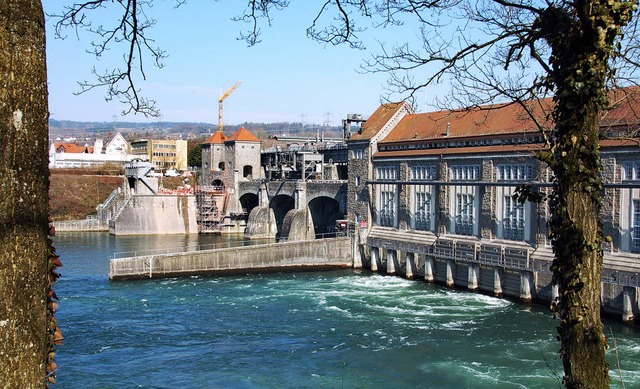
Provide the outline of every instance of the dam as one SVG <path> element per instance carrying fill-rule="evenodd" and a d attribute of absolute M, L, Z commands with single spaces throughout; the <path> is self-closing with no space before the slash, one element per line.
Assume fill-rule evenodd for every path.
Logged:
<path fill-rule="evenodd" d="M 557 298 L 558 290 L 552 285 L 550 267 L 553 257 L 547 224 L 551 211 L 547 202 L 518 202 L 514 197 L 519 186 L 528 185 L 543 197 L 549 195 L 553 175 L 546 164 L 536 159 L 532 152 L 541 142 L 536 133 L 520 132 L 516 126 L 503 133 L 492 127 L 479 137 L 456 134 L 454 125 L 444 128 L 444 132 L 422 139 L 418 130 L 407 140 L 406 127 L 429 119 L 414 114 L 406 104 L 382 105 L 344 144 L 318 147 L 299 144 L 286 150 L 261 152 L 258 142 L 245 134 L 211 145 L 207 172 L 203 186 L 210 186 L 213 196 L 207 200 L 175 199 L 157 206 L 173 219 L 165 224 L 182 233 L 202 232 L 202 219 L 210 220 L 211 231 L 222 233 L 243 233 L 249 239 L 273 239 L 285 242 L 307 242 L 326 234 L 334 234 L 337 220 L 345 220 L 349 230 L 354 230 L 351 246 L 352 266 L 370 270 L 523 301 L 548 303 Z M 603 312 L 628 321 L 639 319 L 640 204 L 640 160 L 636 161 L 637 145 L 627 142 L 603 142 L 602 154 L 604 186 L 602 209 L 603 233 L 609 237 L 602 247 L 605 254 L 602 300 Z M 137 211 L 137 218 L 130 218 L 136 227 L 129 230 L 157 234 L 159 222 L 149 222 L 151 212 Z M 153 182 L 140 175 L 132 196 L 144 196 L 144 190 L 154 190 Z M 112 202 L 132 210 L 144 202 L 126 198 L 132 191 L 125 191 L 125 197 Z M 124 221 L 120 208 L 115 206 L 104 212 Z M 128 230 L 116 221 L 109 231 L 120 233 Z M 206 205 L 207 214 L 195 212 L 199 202 Z M 159 268 L 149 261 L 149 268 Z"/>
<path fill-rule="evenodd" d="M 443 286 L 531 303 L 548 305 L 558 297 L 558 288 L 552 284 L 550 266 L 554 256 L 549 248 L 535 250 L 525 246 L 491 244 L 461 239 L 439 238 L 429 234 L 404 232 L 382 228 L 373 228 L 368 234 L 357 227 L 353 234 L 335 238 L 305 240 L 186 252 L 153 254 L 110 259 L 109 279 L 117 280 L 159 278 L 201 275 L 213 275 L 322 270 L 337 268 L 361 268 L 388 275 L 439 284 Z M 602 281 L 602 315 L 624 322 L 638 321 L 640 278 L 640 265 L 632 257 L 609 254 L 605 255 L 605 264 Z"/>

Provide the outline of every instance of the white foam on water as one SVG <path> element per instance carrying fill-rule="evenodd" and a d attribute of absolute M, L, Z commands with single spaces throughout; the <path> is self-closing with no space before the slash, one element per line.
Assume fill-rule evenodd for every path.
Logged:
<path fill-rule="evenodd" d="M 628 343 L 622 342 L 618 339 L 617 344 L 619 350 L 623 350 L 631 354 L 635 354 L 640 353 L 640 343 Z M 614 347 L 613 342 L 610 338 L 609 343 L 612 351 Z"/>
<path fill-rule="evenodd" d="M 347 317 L 353 317 L 353 316 L 350 311 L 341 308 L 336 306 L 328 306 L 324 309 L 331 311 L 337 312 Z"/>
<path fill-rule="evenodd" d="M 337 285 L 343 285 L 352 288 L 356 288 L 374 290 L 377 292 L 387 289 L 396 290 L 401 287 L 406 288 L 413 285 L 414 281 L 409 280 L 399 277 L 385 276 L 376 274 L 371 276 L 363 276 L 357 275 L 337 278 L 333 283 Z"/>
<path fill-rule="evenodd" d="M 469 326 L 473 326 L 477 324 L 474 321 L 470 320 L 456 320 L 458 321 L 453 321 L 445 323 L 442 323 L 439 327 L 444 328 L 451 330 L 467 331 L 469 328 Z"/>
<path fill-rule="evenodd" d="M 471 376 L 488 383 L 500 384 L 502 382 L 496 377 L 497 375 L 494 369 L 488 368 L 483 368 L 482 364 L 477 362 L 473 362 L 469 364 L 462 363 L 458 365 L 461 369 L 469 372 Z"/>

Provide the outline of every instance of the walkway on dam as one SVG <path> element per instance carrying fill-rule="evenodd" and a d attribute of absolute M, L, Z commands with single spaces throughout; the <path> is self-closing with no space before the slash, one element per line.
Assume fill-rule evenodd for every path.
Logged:
<path fill-rule="evenodd" d="M 114 280 L 160 278 L 197 275 L 240 274 L 274 271 L 290 271 L 347 268 L 353 267 L 352 237 L 343 237 L 252 245 L 248 246 L 217 248 L 185 252 L 165 253 L 146 253 L 142 255 L 120 258 L 110 259 L 109 279 Z"/>

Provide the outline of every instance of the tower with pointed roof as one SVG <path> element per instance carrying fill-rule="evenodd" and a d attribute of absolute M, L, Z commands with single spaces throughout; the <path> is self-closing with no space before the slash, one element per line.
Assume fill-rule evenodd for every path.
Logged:
<path fill-rule="evenodd" d="M 218 130 L 205 141 L 202 146 L 202 185 L 214 185 L 219 182 L 222 183 L 223 173 L 225 169 L 225 147 L 224 142 L 228 139 L 221 130 Z"/>
<path fill-rule="evenodd" d="M 257 180 L 264 177 L 261 168 L 261 142 L 255 135 L 243 127 L 227 138 L 224 143 L 224 163 L 225 169 L 223 175 L 223 183 L 228 193 L 238 193 L 237 184 L 242 181 Z M 230 201 L 227 207 L 227 212 L 243 212 L 236 196 L 230 196 Z"/>
<path fill-rule="evenodd" d="M 258 138 L 246 128 L 242 127 L 227 139 L 224 141 L 225 151 L 225 165 L 227 168 L 224 175 L 225 184 L 232 185 L 242 180 L 260 179 L 262 176 L 260 162 L 261 144 Z"/>

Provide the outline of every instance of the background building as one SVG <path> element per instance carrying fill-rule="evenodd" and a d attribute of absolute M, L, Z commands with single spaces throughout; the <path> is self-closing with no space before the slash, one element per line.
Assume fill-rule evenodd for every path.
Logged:
<path fill-rule="evenodd" d="M 79 145 L 75 143 L 63 142 L 55 142 L 51 143 L 49 153 L 49 168 L 64 168 L 93 167 L 111 163 L 121 165 L 129 161 L 133 158 L 129 151 L 129 144 L 119 132 L 107 143 L 106 148 L 102 139 L 96 139 L 91 147 L 89 144 Z"/>
<path fill-rule="evenodd" d="M 163 173 L 168 169 L 175 169 L 179 171 L 183 171 L 187 169 L 187 140 L 173 140 L 165 139 L 161 140 L 153 139 L 140 139 L 131 142 L 131 153 L 135 156 L 139 158 L 145 159 L 154 164 L 157 172 Z"/>

